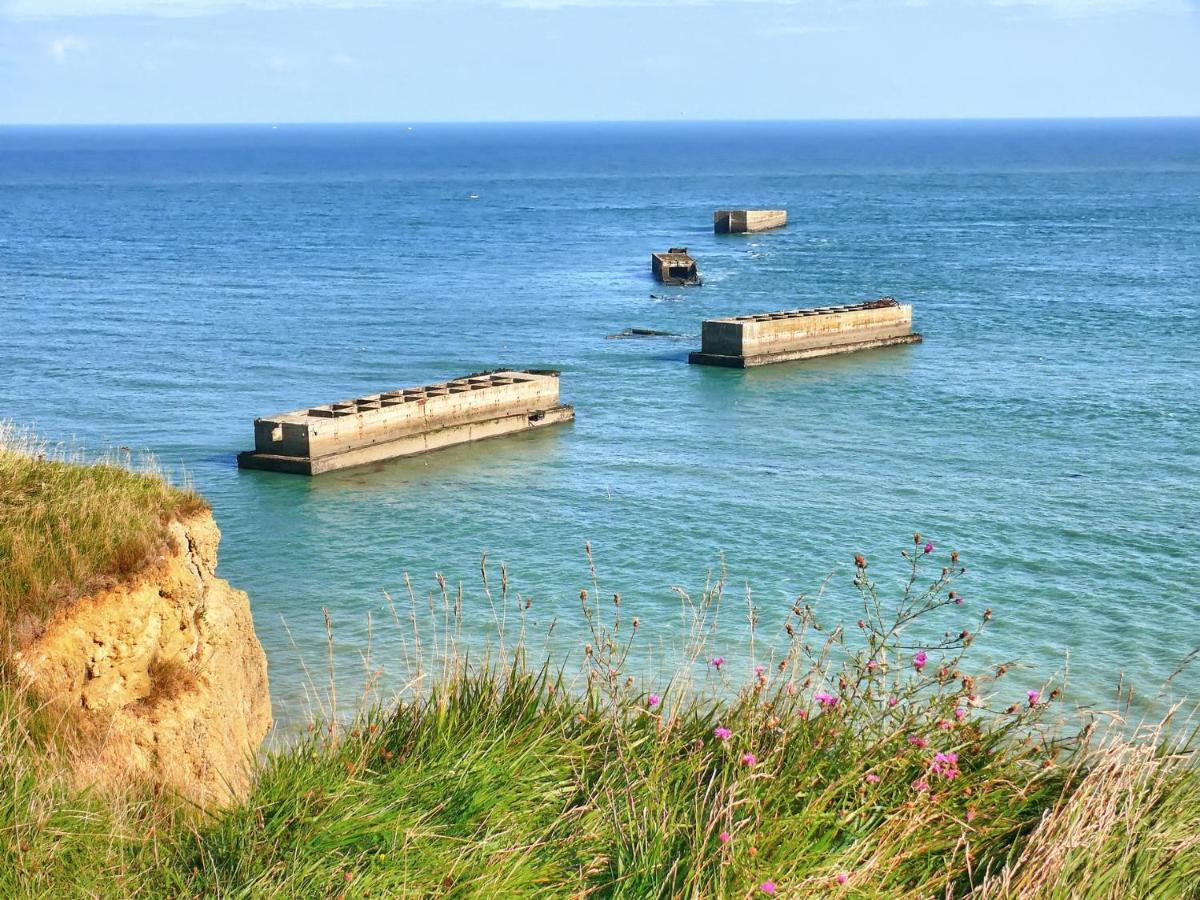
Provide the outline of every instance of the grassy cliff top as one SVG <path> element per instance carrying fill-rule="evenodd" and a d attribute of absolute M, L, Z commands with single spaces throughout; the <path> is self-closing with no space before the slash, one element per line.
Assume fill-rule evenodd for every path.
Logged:
<path fill-rule="evenodd" d="M 0 423 L 0 646 L 29 639 L 54 611 L 82 594 L 128 576 L 142 568 L 167 546 L 170 519 L 206 508 L 204 501 L 192 491 L 173 487 L 155 470 L 136 471 L 114 460 L 83 464 L 47 448 L 27 434 Z"/>

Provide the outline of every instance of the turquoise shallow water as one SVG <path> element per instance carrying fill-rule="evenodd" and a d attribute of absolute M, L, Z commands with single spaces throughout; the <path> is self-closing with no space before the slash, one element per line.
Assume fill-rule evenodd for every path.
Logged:
<path fill-rule="evenodd" d="M 344 672 L 357 672 L 367 615 L 408 571 L 423 591 L 438 571 L 466 583 L 469 620 L 491 619 L 475 585 L 480 551 L 508 564 L 513 587 L 532 598 L 538 628 L 560 615 L 559 639 L 577 638 L 578 590 L 590 581 L 582 545 L 591 540 L 604 584 L 652 624 L 675 615 L 674 585 L 696 590 L 723 556 L 737 595 L 750 583 L 768 633 L 797 591 L 812 589 L 833 566 L 844 587 L 852 554 L 862 550 L 885 582 L 914 529 L 964 553 L 971 613 L 994 606 L 997 627 L 977 649 L 984 659 L 1019 657 L 1048 675 L 1069 655 L 1076 701 L 1104 702 L 1121 671 L 1150 694 L 1200 641 L 1200 609 L 1192 572 L 1200 553 L 1200 122 L 503 126 L 0 130 L 0 415 L 90 448 L 121 445 L 152 450 L 167 467 L 183 466 L 212 503 L 224 535 L 220 573 L 248 591 L 270 660 L 277 712 L 287 719 L 302 696 L 298 659 L 281 619 L 311 663 L 320 659 L 323 605 L 334 617 Z M 498 366 L 559 367 L 575 425 L 314 480 L 236 470 L 234 453 L 251 445 L 254 416 Z M 741 372 L 686 366 L 702 317 L 870 299 L 887 293 L 913 304 L 924 345 Z M 786 231 L 752 237 L 712 235 L 711 210 L 722 205 L 784 206 L 792 216 Z M 701 289 L 662 289 L 649 280 L 649 251 L 683 243 L 693 249 L 707 281 Z M 630 325 L 680 332 L 684 339 L 604 340 Z M 726 616 L 720 638 L 733 647 L 744 635 L 744 616 Z M 827 616 L 857 618 L 842 589 L 827 600 Z M 1176 690 L 1200 693 L 1195 670 L 1176 677 Z M 374 661 L 389 662 L 382 628 Z"/>

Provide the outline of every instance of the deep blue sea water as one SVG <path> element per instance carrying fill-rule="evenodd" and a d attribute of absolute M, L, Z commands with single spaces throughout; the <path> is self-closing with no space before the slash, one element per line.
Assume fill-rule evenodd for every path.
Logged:
<path fill-rule="evenodd" d="M 580 637 L 578 590 L 590 582 L 582 545 L 590 539 L 604 586 L 653 627 L 677 620 L 676 584 L 696 592 L 723 557 L 737 602 L 750 584 L 767 633 L 794 597 L 837 567 L 825 617 L 858 617 L 847 590 L 852 553 L 864 552 L 889 590 L 916 529 L 970 566 L 964 621 L 993 606 L 996 628 L 976 649 L 983 661 L 1018 657 L 1038 669 L 1019 676 L 1032 684 L 1062 667 L 1069 651 L 1073 698 L 1104 704 L 1120 672 L 1150 696 L 1200 640 L 1200 121 L 1089 122 L 0 129 L 0 415 L 77 446 L 149 449 L 169 468 L 183 467 L 212 503 L 224 534 L 220 573 L 250 593 L 280 717 L 298 713 L 301 657 L 320 664 L 323 606 L 331 609 L 344 671 L 358 672 L 368 609 L 383 619 L 382 591 L 402 592 L 405 571 L 423 593 L 437 571 L 465 584 L 469 642 L 481 640 L 491 614 L 476 585 L 480 551 L 507 563 L 513 589 L 534 599 L 533 619 L 568 642 Z M 251 445 L 254 416 L 500 366 L 559 368 L 575 425 L 316 479 L 238 471 L 233 455 Z M 889 294 L 913 304 L 924 345 L 741 371 L 687 366 L 703 317 L 863 300 Z M 789 208 L 787 230 L 752 237 L 712 235 L 711 210 L 729 205 Z M 689 245 L 707 281 L 698 289 L 663 289 L 649 279 L 649 252 Z M 631 325 L 682 333 L 684 338 L 605 340 Z M 716 649 L 744 639 L 744 614 L 725 615 Z M 1192 669 L 1175 679 L 1175 690 L 1200 694 L 1200 676 Z M 392 651 L 380 627 L 374 662 L 387 664 Z"/>

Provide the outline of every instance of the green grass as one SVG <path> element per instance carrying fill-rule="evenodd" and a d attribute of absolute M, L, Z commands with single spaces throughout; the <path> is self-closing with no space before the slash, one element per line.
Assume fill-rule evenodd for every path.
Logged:
<path fill-rule="evenodd" d="M 0 897 L 721 897 L 764 896 L 764 884 L 786 897 L 1200 898 L 1200 789 L 1191 734 L 1177 721 L 1138 732 L 1063 719 L 1049 685 L 1005 685 L 1019 670 L 971 669 L 968 650 L 986 631 L 992 612 L 960 605 L 951 585 L 965 574 L 956 555 L 925 553 L 918 537 L 906 553 L 906 587 L 896 601 L 883 600 L 860 557 L 839 601 L 801 597 L 765 654 L 755 633 L 745 659 L 712 664 L 723 582 L 681 603 L 689 622 L 677 672 L 656 685 L 643 684 L 633 662 L 649 628 L 623 616 L 619 597 L 603 600 L 597 583 L 580 597 L 589 639 L 576 657 L 533 658 L 522 600 L 484 589 L 493 610 L 510 610 L 522 637 L 471 664 L 457 650 L 463 605 L 446 594 L 413 603 L 412 623 L 428 658 L 416 657 L 414 688 L 393 702 L 314 721 L 308 732 L 262 759 L 250 796 L 223 811 L 201 812 L 155 790 L 105 797 L 71 788 L 72 751 L 54 710 L 0 680 Z M 171 511 L 176 493 L 99 468 L 87 472 L 141 510 L 143 525 Z M 818 609 L 858 607 L 847 629 L 821 621 Z M 36 465 L 65 486 L 87 476 Z M 27 487 L 21 497 L 38 498 L 47 488 Z"/>
<path fill-rule="evenodd" d="M 36 443 L 30 436 L 0 423 L 0 650 L 30 639 L 53 612 L 79 595 L 134 574 L 167 548 L 169 520 L 207 507 L 193 491 L 173 487 L 152 470 L 140 472 L 114 461 L 82 466 Z"/>

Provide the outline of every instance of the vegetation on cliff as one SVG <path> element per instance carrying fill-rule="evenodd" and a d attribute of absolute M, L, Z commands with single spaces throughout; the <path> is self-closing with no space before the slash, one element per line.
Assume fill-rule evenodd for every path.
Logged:
<path fill-rule="evenodd" d="M 1191 734 L 1176 716 L 1146 730 L 1063 717 L 1056 689 L 1011 666 L 970 667 L 970 651 L 993 617 L 960 594 L 961 560 L 917 536 L 905 551 L 902 596 L 883 598 L 871 576 L 877 564 L 858 555 L 827 591 L 797 599 L 776 639 L 732 646 L 716 624 L 725 589 L 719 578 L 698 597 L 683 596 L 682 661 L 672 678 L 643 684 L 635 653 L 650 631 L 593 577 L 577 603 L 589 637 L 576 656 L 547 659 L 530 649 L 524 600 L 485 587 L 485 597 L 520 629 L 513 647 L 497 641 L 490 655 L 469 663 L 456 644 L 466 604 L 444 592 L 400 615 L 420 631 L 426 654 L 405 697 L 344 717 L 331 710 L 303 736 L 265 757 L 248 798 L 222 810 L 199 812 L 160 792 L 109 795 L 73 790 L 64 774 L 71 755 L 46 743 L 45 712 L 9 683 L 0 694 L 0 896 L 493 897 L 497 896 L 712 897 L 1200 897 L 1200 789 Z M 850 616 L 846 628 L 825 620 L 827 611 Z"/>
<path fill-rule="evenodd" d="M 151 469 L 135 472 L 118 457 L 84 467 L 59 450 L 42 445 L 32 435 L 0 422 L 0 649 L 28 640 L 57 608 L 84 593 L 136 573 L 166 549 L 170 520 L 208 507 L 192 490 L 173 487 Z"/>

